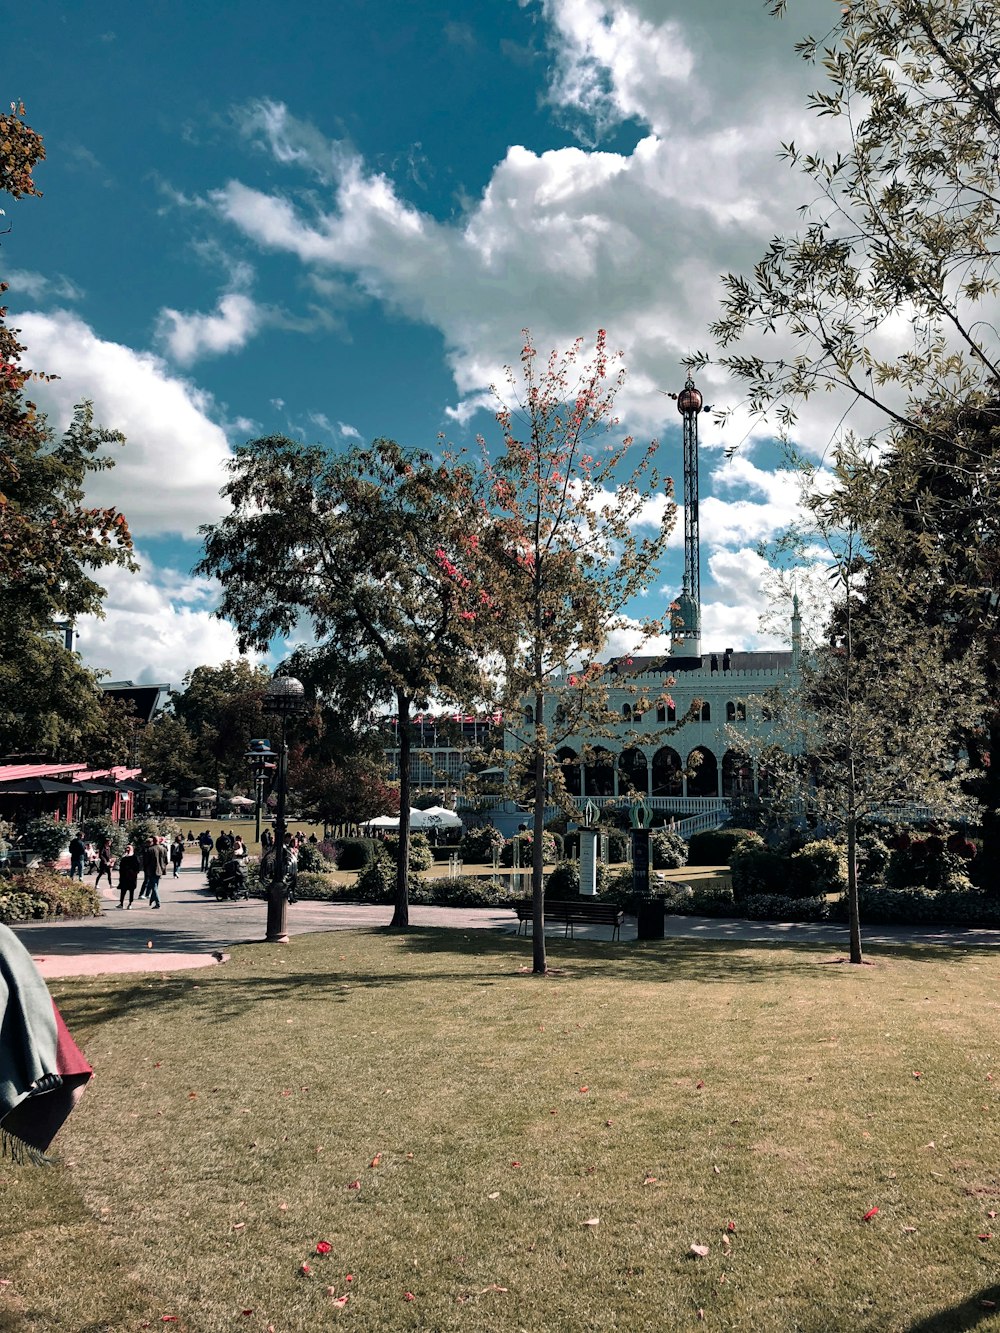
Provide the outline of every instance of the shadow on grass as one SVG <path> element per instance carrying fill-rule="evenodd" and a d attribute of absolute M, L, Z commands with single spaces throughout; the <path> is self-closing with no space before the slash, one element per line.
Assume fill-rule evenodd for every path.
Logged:
<path fill-rule="evenodd" d="M 266 1001 L 320 1007 L 354 1002 L 358 992 L 439 982 L 483 986 L 574 984 L 602 981 L 609 984 L 652 985 L 773 982 L 777 978 L 825 971 L 836 951 L 818 945 L 790 948 L 781 944 L 680 939 L 620 944 L 596 941 L 549 941 L 547 955 L 552 974 L 544 978 L 531 975 L 531 940 L 430 927 L 398 932 L 385 929 L 352 933 L 352 959 L 341 968 L 330 957 L 346 946 L 343 935 L 297 937 L 291 946 L 238 945 L 233 963 L 205 971 L 67 979 L 52 983 L 60 1008 L 71 1027 L 98 1029 L 155 1001 L 158 1013 L 164 1016 L 173 1005 L 189 1007 L 204 1021 L 225 1023 L 252 1011 Z M 366 934 L 383 969 L 358 969 L 359 944 L 363 953 Z M 913 960 L 941 961 L 940 950 L 913 948 L 891 952 Z M 843 974 L 868 972 L 843 964 Z"/>
<path fill-rule="evenodd" d="M 1000 1306 L 1000 1286 L 994 1285 L 982 1289 L 960 1304 L 938 1312 L 907 1327 L 906 1333 L 960 1333 L 972 1329 L 985 1320 L 995 1318 Z"/>

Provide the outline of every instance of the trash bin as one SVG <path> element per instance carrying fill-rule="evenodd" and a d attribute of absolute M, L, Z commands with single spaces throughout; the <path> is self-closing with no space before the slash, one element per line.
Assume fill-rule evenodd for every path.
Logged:
<path fill-rule="evenodd" d="M 652 895 L 643 899 L 639 902 L 637 915 L 638 921 L 637 935 L 639 940 L 650 939 L 662 939 L 665 935 L 665 897 L 657 895 Z"/>

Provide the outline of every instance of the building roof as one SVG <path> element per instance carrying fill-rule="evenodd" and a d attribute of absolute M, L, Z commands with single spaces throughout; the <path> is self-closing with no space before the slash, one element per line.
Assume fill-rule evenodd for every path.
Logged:
<path fill-rule="evenodd" d="M 703 652 L 700 656 L 652 655 L 635 655 L 616 659 L 608 664 L 610 673 L 628 676 L 650 674 L 681 675 L 686 672 L 714 669 L 720 673 L 737 672 L 775 671 L 790 668 L 793 662 L 792 652 L 788 650 L 725 651 Z"/>

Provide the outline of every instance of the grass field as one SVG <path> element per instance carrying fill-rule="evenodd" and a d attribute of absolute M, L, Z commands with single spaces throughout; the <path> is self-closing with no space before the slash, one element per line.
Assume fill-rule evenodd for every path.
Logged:
<path fill-rule="evenodd" d="M 212 972 L 58 981 L 52 990 L 98 1075 L 61 1135 L 53 1168 L 0 1167 L 0 1329 L 5 1333 L 107 1333 L 164 1326 L 204 1333 L 226 1330 L 630 1330 L 713 1329 L 939 1333 L 1000 1328 L 1000 1012 L 1000 960 L 988 951 L 912 949 L 871 953 L 873 966 L 837 965 L 828 951 L 676 940 L 620 945 L 551 942 L 549 978 L 530 977 L 530 942 L 477 934 L 417 930 L 404 936 L 373 932 L 296 937 L 288 947 L 248 945 Z"/>

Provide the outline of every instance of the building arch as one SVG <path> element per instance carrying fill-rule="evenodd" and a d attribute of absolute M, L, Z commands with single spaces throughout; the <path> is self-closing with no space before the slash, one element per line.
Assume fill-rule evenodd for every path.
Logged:
<path fill-rule="evenodd" d="M 624 750 L 618 757 L 619 784 L 619 793 L 634 791 L 640 795 L 647 795 L 649 791 L 649 766 L 645 753 L 637 747 L 631 747 Z"/>
<path fill-rule="evenodd" d="M 632 721 L 632 709 L 630 704 L 626 702 L 622 706 L 621 713 L 623 721 Z"/>
<path fill-rule="evenodd" d="M 563 747 L 556 752 L 556 761 L 561 770 L 566 791 L 569 796 L 578 797 L 582 795 L 581 780 L 581 767 L 579 757 L 576 751 L 568 747 Z"/>
<path fill-rule="evenodd" d="M 615 771 L 614 756 L 606 749 L 602 747 L 593 749 L 590 761 L 584 765 L 584 796 L 606 797 L 615 796 Z"/>
<path fill-rule="evenodd" d="M 697 746 L 689 754 L 687 764 L 687 796 L 692 797 L 712 797 L 718 795 L 718 762 L 714 753 L 706 746 Z"/>
<path fill-rule="evenodd" d="M 748 797 L 753 795 L 754 786 L 752 762 L 748 756 L 731 748 L 723 755 L 722 770 L 722 796 L 727 797 Z"/>
<path fill-rule="evenodd" d="M 681 796 L 683 788 L 682 765 L 680 755 L 671 747 L 666 746 L 660 748 L 652 757 L 652 795 L 656 797 Z"/>

